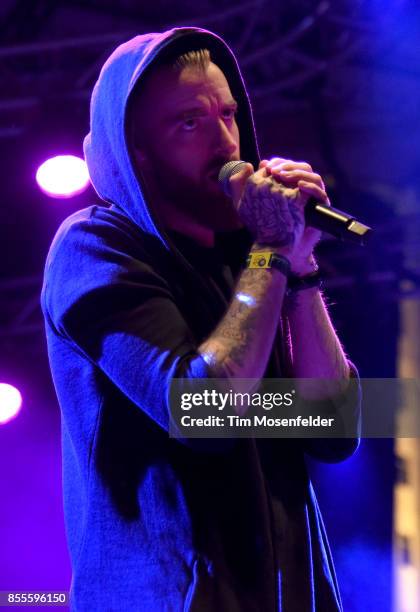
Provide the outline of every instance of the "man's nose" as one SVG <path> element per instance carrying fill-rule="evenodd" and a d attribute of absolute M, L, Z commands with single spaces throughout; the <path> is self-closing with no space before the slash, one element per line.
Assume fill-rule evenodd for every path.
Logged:
<path fill-rule="evenodd" d="M 230 157 L 237 149 L 237 143 L 234 137 L 222 119 L 219 119 L 215 137 L 215 152 L 221 155 Z"/>

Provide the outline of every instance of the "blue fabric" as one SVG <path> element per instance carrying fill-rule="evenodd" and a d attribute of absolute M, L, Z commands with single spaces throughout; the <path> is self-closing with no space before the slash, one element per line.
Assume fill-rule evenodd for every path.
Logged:
<path fill-rule="evenodd" d="M 234 280 L 229 267 L 221 263 L 226 282 L 188 255 L 180 243 L 163 233 L 144 197 L 132 165 L 124 126 L 129 95 L 154 59 L 172 47 L 207 46 L 223 68 L 241 108 L 239 119 L 243 157 L 256 165 L 259 154 L 248 99 L 236 62 L 226 44 L 213 34 L 195 28 L 184 28 L 137 37 L 118 48 L 105 64 L 92 96 L 90 133 L 85 140 L 85 153 L 94 187 L 104 202 L 72 214 L 59 228 L 48 255 L 41 298 L 52 375 L 61 411 L 64 507 L 67 536 L 72 565 L 71 610 L 79 612 L 176 611 L 209 612 L 340 611 L 341 605 L 327 539 L 304 459 L 305 450 L 326 461 L 342 460 L 354 452 L 358 440 L 317 441 L 306 447 L 300 440 L 187 440 L 168 437 L 168 393 L 173 376 L 186 380 L 209 377 L 206 364 L 197 351 L 197 346 L 212 331 L 225 310 Z M 357 416 L 358 393 L 340 403 Z M 270 375 L 281 375 L 273 352 Z"/>

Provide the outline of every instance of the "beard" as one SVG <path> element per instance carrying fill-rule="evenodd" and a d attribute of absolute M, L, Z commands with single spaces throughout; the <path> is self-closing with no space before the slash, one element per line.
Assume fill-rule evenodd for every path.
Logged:
<path fill-rule="evenodd" d="M 217 231 L 227 231 L 241 228 L 242 224 L 230 198 L 225 195 L 217 180 L 218 172 L 226 160 L 215 162 L 208 169 L 203 171 L 200 178 L 194 178 L 179 171 L 179 167 L 175 168 L 166 160 L 149 160 L 147 170 L 143 174 L 148 194 L 151 200 L 151 207 L 157 211 L 170 207 L 174 211 L 178 211 L 185 216 L 210 230 Z"/>

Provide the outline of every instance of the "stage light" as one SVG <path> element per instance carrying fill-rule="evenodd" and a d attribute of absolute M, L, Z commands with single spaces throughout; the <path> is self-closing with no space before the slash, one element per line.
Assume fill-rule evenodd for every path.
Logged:
<path fill-rule="evenodd" d="M 41 190 L 48 195 L 55 198 L 67 198 L 72 197 L 84 191 L 89 184 L 89 176 L 86 164 L 81 158 L 71 155 L 60 155 L 49 159 L 42 164 L 38 169 L 36 173 L 36 180 Z"/>
<path fill-rule="evenodd" d="M 18 389 L 10 384 L 4 383 L 0 383 L 0 424 L 5 424 L 17 415 L 22 405 L 22 398 Z"/>

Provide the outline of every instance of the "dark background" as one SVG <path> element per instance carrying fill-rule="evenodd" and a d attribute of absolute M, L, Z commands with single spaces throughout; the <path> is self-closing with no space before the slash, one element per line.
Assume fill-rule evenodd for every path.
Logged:
<path fill-rule="evenodd" d="M 307 161 L 325 178 L 333 205 L 354 213 L 376 229 L 371 243 L 363 248 L 326 241 L 319 249 L 319 261 L 327 278 L 326 289 L 331 314 L 346 350 L 364 377 L 392 377 L 396 375 L 400 301 L 419 294 L 420 262 L 420 118 L 419 3 L 401 0 L 314 2 L 307 0 L 256 0 L 240 3 L 202 1 L 182 3 L 84 0 L 78 2 L 5 0 L 0 4 L 0 172 L 1 176 L 0 273 L 0 379 L 20 388 L 24 402 L 19 418 L 0 428 L 0 590 L 69 590 L 70 571 L 61 506 L 60 417 L 48 369 L 39 298 L 43 265 L 50 242 L 60 222 L 73 211 L 91 204 L 97 199 L 92 189 L 70 200 L 53 200 L 38 190 L 34 177 L 37 167 L 45 158 L 61 153 L 82 154 L 82 140 L 88 129 L 89 96 L 104 60 L 118 44 L 136 34 L 164 30 L 175 25 L 194 25 L 211 29 L 226 39 L 238 56 L 252 100 L 262 156 L 276 155 Z M 333 550 L 346 612 L 391 609 L 394 456 L 392 440 L 364 440 L 358 453 L 344 464 L 311 466 Z"/>

